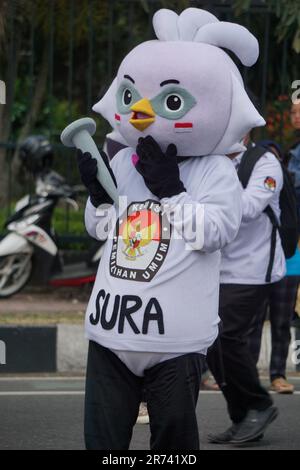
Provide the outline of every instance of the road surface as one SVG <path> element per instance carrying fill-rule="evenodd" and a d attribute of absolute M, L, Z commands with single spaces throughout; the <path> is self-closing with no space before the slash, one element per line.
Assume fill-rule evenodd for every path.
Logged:
<path fill-rule="evenodd" d="M 0 377 L 0 414 L 1 418 L 0 449 L 30 449 L 34 450 L 49 449 L 55 450 L 64 449 L 84 449 L 83 426 L 84 379 L 79 377 L 34 377 L 30 378 L 18 377 L 8 378 Z M 300 377 L 295 377 L 293 381 L 297 390 L 293 396 L 283 396 L 273 395 L 276 404 L 280 411 L 280 417 L 268 430 L 264 439 L 260 444 L 251 445 L 250 449 L 273 450 L 289 449 L 300 450 Z M 202 450 L 214 449 L 219 451 L 224 447 L 208 444 L 207 439 L 207 433 L 222 431 L 230 424 L 226 411 L 225 402 L 220 392 L 201 392 L 197 410 Z M 149 425 L 135 425 L 131 448 L 135 450 L 141 449 L 145 450 L 149 449 Z"/>

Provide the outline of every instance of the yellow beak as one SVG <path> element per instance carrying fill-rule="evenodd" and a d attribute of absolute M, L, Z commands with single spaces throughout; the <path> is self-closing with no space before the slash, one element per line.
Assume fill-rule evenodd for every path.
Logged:
<path fill-rule="evenodd" d="M 137 102 L 130 108 L 133 113 L 132 117 L 129 121 L 134 127 L 140 131 L 143 131 L 155 121 L 155 117 L 156 115 L 152 107 L 150 102 L 147 98 L 143 98 Z"/>

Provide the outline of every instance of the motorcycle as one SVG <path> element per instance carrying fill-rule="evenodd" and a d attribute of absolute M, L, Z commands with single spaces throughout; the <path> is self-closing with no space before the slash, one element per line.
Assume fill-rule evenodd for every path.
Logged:
<path fill-rule="evenodd" d="M 0 243 L 0 299 L 9 297 L 20 291 L 30 282 L 43 285 L 48 284 L 55 286 L 78 286 L 94 282 L 98 265 L 105 245 L 99 242 L 92 247 L 85 261 L 78 263 L 65 264 L 61 253 L 58 248 L 56 235 L 52 225 L 53 211 L 62 199 L 74 209 L 78 211 L 78 205 L 75 198 L 82 188 L 77 186 L 72 187 L 67 184 L 62 176 L 52 170 L 50 170 L 37 177 L 35 194 L 25 196 L 17 202 L 14 212 L 5 223 L 5 227 L 9 232 Z"/>

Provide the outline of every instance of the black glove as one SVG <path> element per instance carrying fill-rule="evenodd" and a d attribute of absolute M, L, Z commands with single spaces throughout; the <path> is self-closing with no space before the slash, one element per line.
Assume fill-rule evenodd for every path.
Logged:
<path fill-rule="evenodd" d="M 77 155 L 78 166 L 82 182 L 86 187 L 89 193 L 90 199 L 92 204 L 97 208 L 101 204 L 107 203 L 108 204 L 112 204 L 113 202 L 111 198 L 107 193 L 100 183 L 97 178 L 97 160 L 93 158 L 91 154 L 87 152 L 83 153 L 82 151 L 78 150 Z M 101 150 L 100 153 L 117 187 L 115 178 L 110 166 L 108 158 L 106 154 Z"/>
<path fill-rule="evenodd" d="M 136 149 L 139 159 L 136 165 L 136 169 L 143 177 L 146 185 L 150 191 L 160 199 L 167 197 L 171 197 L 180 193 L 186 191 L 180 177 L 178 164 L 176 156 L 177 154 L 177 149 L 174 144 L 170 144 L 164 154 L 156 141 L 150 135 L 145 138 L 140 138 Z"/>

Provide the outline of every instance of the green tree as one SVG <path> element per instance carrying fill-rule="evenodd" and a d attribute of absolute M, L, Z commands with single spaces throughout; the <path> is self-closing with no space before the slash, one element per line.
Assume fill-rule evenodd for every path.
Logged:
<path fill-rule="evenodd" d="M 189 6 L 197 6 L 207 8 L 222 5 L 222 1 L 171 0 L 0 0 L 0 78 L 7 83 L 7 102 L 5 106 L 0 106 L 0 142 L 18 142 L 31 132 L 45 133 L 55 137 L 68 121 L 86 113 L 115 75 L 118 65 L 127 51 L 140 42 L 151 37 L 151 17 L 153 12 L 162 7 L 173 9 L 178 12 Z M 297 63 L 295 51 L 299 51 L 300 0 L 263 0 L 271 13 L 270 47 L 267 83 L 268 99 L 275 98 L 296 73 Z M 261 40 L 264 36 L 264 12 L 260 15 L 250 15 L 249 25 L 244 14 L 251 6 L 251 0 L 234 0 L 225 4 L 232 5 L 242 24 L 246 24 Z M 287 52 L 287 75 L 283 84 L 278 56 L 278 48 L 273 46 L 275 36 L 279 42 L 285 37 L 294 49 Z M 5 161 L 5 152 L 0 148 L 0 204 L 5 202 L 7 191 L 7 169 Z M 259 89 L 262 78 L 256 75 L 260 64 L 248 72 L 249 82 Z M 99 119 L 98 134 L 99 141 L 108 129 L 103 121 Z M 14 161 L 13 170 L 15 175 L 17 159 L 10 152 L 6 157 Z"/>
<path fill-rule="evenodd" d="M 0 107 L 0 142 L 8 142 L 11 138 L 18 143 L 32 131 L 43 113 L 42 109 L 45 105 L 53 70 L 51 61 L 58 60 L 65 64 L 68 51 L 68 44 L 70 9 L 72 3 L 74 7 L 74 19 L 71 26 L 74 37 L 74 49 L 80 48 L 87 40 L 89 24 L 87 20 L 91 3 L 86 0 L 82 0 L 73 3 L 69 0 L 0 0 L 0 70 L 7 87 L 7 104 Z M 4 204 L 7 199 L 7 153 L 5 148 L 0 148 L 0 204 Z M 97 27 L 106 22 L 108 1 L 102 1 L 93 3 L 93 22 Z M 32 78 L 28 81 L 28 74 L 30 66 L 28 66 L 28 55 L 32 54 L 29 43 L 32 26 L 34 27 L 35 39 L 35 56 L 32 62 Z M 14 175 L 17 171 L 16 151 L 12 157 L 12 169 Z M 55 52 L 60 52 L 53 58 L 51 48 L 55 42 Z M 19 89 L 19 100 L 16 102 L 16 94 Z M 66 82 L 64 78 L 63 83 L 66 88 Z M 62 105 L 61 110 L 67 110 Z"/>
<path fill-rule="evenodd" d="M 293 36 L 292 46 L 296 53 L 300 53 L 300 0 L 262 0 L 262 3 L 266 4 L 270 11 L 274 13 L 278 19 L 276 30 L 276 34 L 279 41 L 280 41 L 289 36 Z M 251 0 L 234 0 L 233 6 L 237 15 L 238 15 L 247 10 L 251 7 Z"/>

